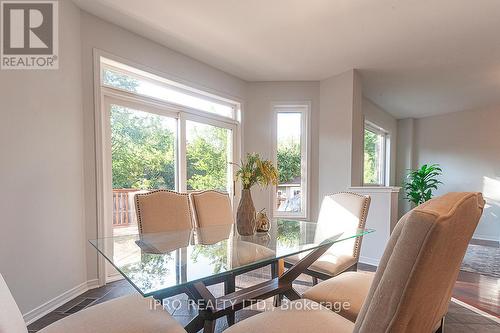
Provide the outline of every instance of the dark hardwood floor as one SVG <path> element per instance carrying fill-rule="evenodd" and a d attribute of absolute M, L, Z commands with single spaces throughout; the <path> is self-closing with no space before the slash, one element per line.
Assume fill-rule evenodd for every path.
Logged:
<path fill-rule="evenodd" d="M 460 271 L 451 296 L 456 299 L 496 317 L 500 319 L 500 279 L 487 276 L 475 273 Z M 358 269 L 366 271 L 375 271 L 377 267 L 364 264 L 359 264 Z"/>
<path fill-rule="evenodd" d="M 458 278 L 453 291 L 453 297 L 461 301 L 497 317 L 500 317 L 500 279 L 480 274 L 463 271 L 460 271 Z M 472 239 L 470 244 L 485 246 L 490 247 L 500 248 L 500 242 L 487 240 Z"/>
<path fill-rule="evenodd" d="M 453 290 L 453 297 L 470 305 L 497 317 L 500 317 L 500 279 L 479 274 L 461 271 Z"/>
<path fill-rule="evenodd" d="M 461 272 L 453 293 L 454 297 L 468 304 L 472 305 L 497 317 L 500 315 L 498 309 L 499 305 L 498 288 L 500 281 L 473 273 Z M 136 292 L 124 279 L 96 289 L 91 290 L 74 299 L 42 318 L 28 326 L 29 332 L 36 332 L 49 324 L 87 307 L 121 296 Z M 500 324 L 499 324 L 458 304 L 451 302 L 445 324 L 445 333 L 500 333 Z M 243 287 L 257 283 L 269 278 L 270 273 L 264 268 L 239 277 L 236 285 Z M 176 319 L 184 325 L 195 315 L 195 309 L 183 305 L 187 302 L 178 302 L 184 306 L 174 309 L 167 309 Z M 307 276 L 300 276 L 295 286 L 298 291 L 302 292 L 311 286 L 311 278 Z M 258 313 L 256 309 L 246 309 L 237 312 L 236 320 L 242 320 Z M 222 332 L 227 326 L 226 320 L 222 318 L 217 321 L 217 332 Z M 210 287 L 215 294 L 222 294 L 222 285 L 218 285 Z M 374 267 L 360 264 L 360 270 L 374 270 Z M 187 298 L 184 294 L 173 298 L 181 301 Z M 268 300 L 265 306 L 272 306 L 272 301 Z"/>

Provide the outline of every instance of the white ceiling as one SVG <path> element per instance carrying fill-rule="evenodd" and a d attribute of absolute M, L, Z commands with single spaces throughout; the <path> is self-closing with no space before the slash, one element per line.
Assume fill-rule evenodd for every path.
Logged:
<path fill-rule="evenodd" d="M 359 69 L 363 77 L 364 95 L 399 118 L 424 116 L 476 108 L 500 103 L 500 0 L 246 0 L 74 0 L 82 9 L 208 64 L 248 81 L 320 80 L 353 68 Z"/>

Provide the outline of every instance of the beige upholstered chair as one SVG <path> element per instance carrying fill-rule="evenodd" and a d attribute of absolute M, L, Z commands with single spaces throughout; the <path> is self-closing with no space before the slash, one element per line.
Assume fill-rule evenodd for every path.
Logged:
<path fill-rule="evenodd" d="M 171 333 L 185 333 L 183 327 L 178 323 L 165 311 L 159 307 L 157 310 L 151 310 L 147 299 L 145 299 L 135 293 L 134 295 L 122 297 L 87 308 L 54 323 L 39 331 L 39 333 L 135 333 L 139 332 L 144 333 L 166 332 Z M 21 314 L 1 274 L 0 277 L 0 332 L 11 333 L 26 333 L 28 332 Z"/>
<path fill-rule="evenodd" d="M 209 227 L 208 229 L 202 230 L 198 233 L 198 241 L 203 244 L 210 244 L 228 238 L 232 229 L 231 226 L 234 222 L 230 198 L 229 194 L 213 190 L 208 190 L 199 192 L 193 192 L 189 194 L 195 219 L 196 226 L 200 228 Z M 275 256 L 275 252 L 266 247 L 250 242 L 239 240 L 237 245 L 233 246 L 233 251 L 231 254 L 231 267 L 237 267 L 261 259 Z M 244 273 L 251 270 L 243 270 Z"/>
<path fill-rule="evenodd" d="M 20 311 L 8 288 L 8 286 L 0 273 L 0 332 L 19 333 L 27 333 L 27 329 L 24 321 Z"/>
<path fill-rule="evenodd" d="M 320 242 L 322 237 L 342 232 L 355 233 L 356 229 L 365 227 L 366 221 L 371 199 L 367 196 L 349 192 L 341 192 L 325 196 L 321 206 L 315 240 Z M 347 270 L 356 270 L 360 252 L 362 237 L 348 240 L 335 244 L 307 270 L 306 274 L 313 276 L 313 283 L 316 284 L 318 278 L 324 280 L 337 275 Z M 286 266 L 290 266 L 295 263 L 307 254 L 303 254 L 290 257 L 285 260 Z"/>
<path fill-rule="evenodd" d="M 311 305 L 319 306 L 316 302 L 303 299 L 292 303 L 296 308 L 290 312 L 284 309 L 272 312 L 266 312 L 242 321 L 225 331 L 226 333 L 253 332 L 277 333 L 281 332 L 294 333 L 298 332 L 367 333 L 430 333 L 435 331 L 447 310 L 453 286 L 456 280 L 465 251 L 483 211 L 484 203 L 481 193 L 450 193 L 424 203 L 403 216 L 395 227 L 369 289 L 368 293 L 355 322 L 349 320 L 325 308 L 313 309 Z M 329 282 L 325 281 L 316 288 Z"/>
<path fill-rule="evenodd" d="M 138 194 L 135 195 L 135 201 L 138 224 L 140 233 L 152 233 L 178 231 L 182 230 L 191 229 L 193 226 L 188 194 L 184 193 L 180 193 L 168 190 L 156 190 L 151 192 Z"/>
<path fill-rule="evenodd" d="M 232 225 L 234 222 L 230 198 L 228 193 L 219 192 L 214 190 L 206 190 L 208 191 L 194 192 L 189 194 L 194 214 L 195 225 L 200 228 L 218 225 Z"/>
<path fill-rule="evenodd" d="M 341 304 L 335 302 L 349 302 L 349 307 L 342 308 L 336 313 L 338 313 L 350 321 L 355 322 L 365 300 L 371 286 L 375 274 L 371 272 L 345 272 L 328 280 L 322 282 L 310 289 L 306 291 L 303 295 L 304 298 L 320 303 Z"/>

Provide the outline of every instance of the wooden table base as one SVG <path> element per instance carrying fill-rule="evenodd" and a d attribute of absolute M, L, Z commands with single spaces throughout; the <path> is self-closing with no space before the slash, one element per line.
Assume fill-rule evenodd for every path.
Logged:
<path fill-rule="evenodd" d="M 240 290 L 227 293 L 229 291 L 233 291 L 232 286 L 226 290 L 226 295 L 216 298 L 207 288 L 205 283 L 201 282 L 192 283 L 185 287 L 185 293 L 193 300 L 197 301 L 198 305 L 199 313 L 185 328 L 188 333 L 195 333 L 202 329 L 204 333 L 213 333 L 215 329 L 215 324 L 217 319 L 224 316 L 228 316 L 228 323 L 231 325 L 234 321 L 234 312 L 270 297 L 283 295 L 290 300 L 296 300 L 301 298 L 300 294 L 293 288 L 293 281 L 301 275 L 304 271 L 330 248 L 332 244 L 325 244 L 313 250 L 289 269 L 268 281 Z M 276 262 L 282 262 L 282 258 Z"/>

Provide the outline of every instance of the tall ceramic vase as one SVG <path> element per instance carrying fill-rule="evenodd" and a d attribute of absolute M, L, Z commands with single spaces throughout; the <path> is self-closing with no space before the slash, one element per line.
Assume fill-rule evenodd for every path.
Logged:
<path fill-rule="evenodd" d="M 250 189 L 243 189 L 237 212 L 236 221 L 238 233 L 243 236 L 249 236 L 254 234 L 256 229 L 256 211 L 253 202 Z"/>

